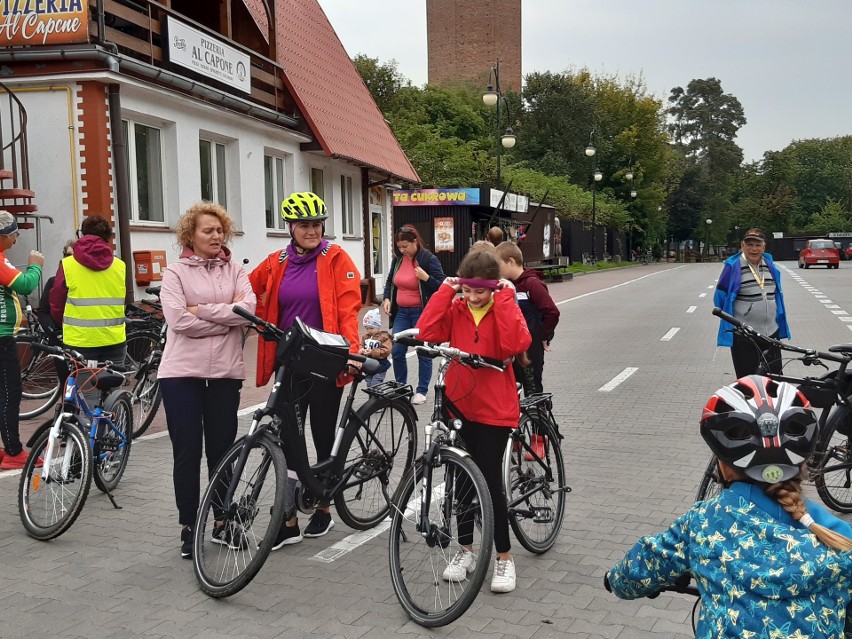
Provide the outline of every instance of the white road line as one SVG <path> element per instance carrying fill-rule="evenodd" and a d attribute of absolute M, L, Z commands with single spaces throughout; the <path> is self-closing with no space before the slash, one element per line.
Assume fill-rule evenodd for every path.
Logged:
<path fill-rule="evenodd" d="M 699 294 L 699 298 L 703 298 L 707 296 L 707 294 L 706 292 L 704 293 Z"/>
<path fill-rule="evenodd" d="M 675 327 L 675 328 L 670 329 L 664 336 L 660 338 L 660 341 L 671 341 L 671 340 L 680 329 L 679 327 Z"/>
<path fill-rule="evenodd" d="M 556 303 L 557 306 L 593 295 L 615 289 L 641 280 L 646 278 L 651 277 L 677 269 L 683 268 L 683 266 L 678 266 L 673 268 L 655 272 L 609 287 L 593 291 L 576 296 Z"/>
<path fill-rule="evenodd" d="M 706 288 L 710 289 L 713 289 L 714 287 L 714 285 L 711 285 Z"/>
<path fill-rule="evenodd" d="M 691 306 L 687 309 L 686 313 L 689 314 L 694 313 L 694 312 L 697 308 L 697 306 Z"/>
<path fill-rule="evenodd" d="M 636 372 L 639 368 L 635 367 L 629 367 L 624 369 L 621 373 L 616 376 L 609 382 L 597 390 L 601 392 L 610 392 Z"/>
<path fill-rule="evenodd" d="M 842 308 L 838 305 L 834 304 L 828 304 L 824 307 L 828 309 L 837 309 Z"/>
<path fill-rule="evenodd" d="M 262 408 L 266 405 L 266 401 L 262 403 L 259 403 L 255 405 L 244 408 L 239 410 L 237 414 L 239 418 L 239 416 L 244 416 L 252 413 L 256 410 Z"/>

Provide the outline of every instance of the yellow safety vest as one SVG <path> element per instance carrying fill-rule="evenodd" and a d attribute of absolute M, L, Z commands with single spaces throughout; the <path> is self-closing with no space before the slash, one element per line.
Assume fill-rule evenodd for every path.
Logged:
<path fill-rule="evenodd" d="M 122 260 L 115 258 L 110 266 L 102 271 L 95 271 L 79 264 L 72 255 L 63 259 L 62 263 L 68 289 L 68 294 L 63 317 L 63 341 L 67 346 L 94 348 L 119 344 L 126 341 L 125 326 L 125 264 Z"/>

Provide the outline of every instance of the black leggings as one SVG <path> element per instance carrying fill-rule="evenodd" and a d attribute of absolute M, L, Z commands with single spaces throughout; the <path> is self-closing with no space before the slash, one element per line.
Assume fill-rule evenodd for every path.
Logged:
<path fill-rule="evenodd" d="M 509 552 L 511 548 L 509 533 L 509 526 L 507 502 L 503 484 L 503 457 L 507 443 L 511 433 L 511 428 L 470 422 L 464 425 L 462 432 L 465 447 L 484 475 L 492 501 L 494 516 L 494 539 L 496 551 L 500 553 Z M 458 520 L 459 542 L 463 546 L 470 546 L 473 540 L 474 520 L 471 511 L 464 511 Z M 459 486 L 462 495 L 473 489 L 465 482 Z"/>
<path fill-rule="evenodd" d="M 2 336 L 0 340 L 0 431 L 6 454 L 12 456 L 19 454 L 22 450 L 19 432 L 19 418 L 22 393 L 21 370 L 18 358 L 15 338 L 11 336 Z"/>

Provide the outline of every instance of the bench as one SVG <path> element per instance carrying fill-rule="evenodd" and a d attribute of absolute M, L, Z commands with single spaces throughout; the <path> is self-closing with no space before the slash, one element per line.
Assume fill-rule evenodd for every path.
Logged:
<path fill-rule="evenodd" d="M 567 265 L 559 264 L 542 264 L 538 265 L 526 267 L 541 273 L 541 274 L 546 282 L 561 282 L 573 279 L 573 273 L 570 272 Z"/>

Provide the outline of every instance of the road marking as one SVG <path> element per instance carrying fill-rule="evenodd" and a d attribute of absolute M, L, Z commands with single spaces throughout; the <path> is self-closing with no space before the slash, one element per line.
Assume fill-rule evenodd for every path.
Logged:
<path fill-rule="evenodd" d="M 660 337 L 660 341 L 670 341 L 680 329 L 679 327 L 677 327 L 670 329 L 661 339 Z"/>
<path fill-rule="evenodd" d="M 841 310 L 833 310 L 829 312 L 833 313 L 832 314 L 840 316 L 841 315 L 847 315 L 849 314 L 845 311 Z"/>
<path fill-rule="evenodd" d="M 697 308 L 697 306 L 690 306 L 687 310 L 686 312 L 687 314 L 694 313 L 694 312 Z"/>
<path fill-rule="evenodd" d="M 843 317 L 839 317 L 840 320 L 846 322 L 852 322 L 852 316 L 847 316 Z"/>
<path fill-rule="evenodd" d="M 710 289 L 713 289 L 714 287 L 714 285 L 711 285 L 706 288 Z"/>
<path fill-rule="evenodd" d="M 241 409 L 237 413 L 238 417 L 247 415 L 253 413 L 255 410 L 266 407 L 266 402 L 258 403 L 258 404 Z"/>
<path fill-rule="evenodd" d="M 704 293 L 699 294 L 699 298 L 703 298 L 707 296 L 707 294 L 706 292 Z"/>
<path fill-rule="evenodd" d="M 824 307 L 828 309 L 837 309 L 842 308 L 838 305 L 834 304 L 828 304 Z"/>
<path fill-rule="evenodd" d="M 684 268 L 684 266 L 678 266 L 673 268 L 655 272 L 609 287 L 593 291 L 576 296 L 556 303 L 557 306 L 593 295 L 615 289 L 641 280 L 646 278 L 651 277 L 677 269 Z"/>
<path fill-rule="evenodd" d="M 356 549 L 360 546 L 388 530 L 391 524 L 391 516 L 389 516 L 374 528 L 366 531 L 361 531 L 348 536 L 314 555 L 311 559 L 325 563 L 330 563 Z M 420 504 L 420 491 L 415 491 L 415 497 L 406 506 L 403 517 L 410 519 L 419 514 Z M 432 487 L 432 500 L 441 500 L 444 496 L 444 482 Z"/>
<path fill-rule="evenodd" d="M 601 392 L 610 392 L 636 372 L 639 369 L 636 367 L 627 367 L 620 374 L 616 376 L 609 382 L 597 390 Z"/>

